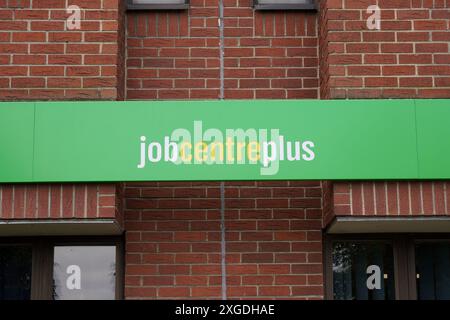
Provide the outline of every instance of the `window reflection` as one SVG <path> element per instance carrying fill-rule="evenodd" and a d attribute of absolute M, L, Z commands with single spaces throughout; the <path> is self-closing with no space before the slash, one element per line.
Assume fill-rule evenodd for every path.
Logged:
<path fill-rule="evenodd" d="M 103 300 L 110 300 L 115 299 L 116 269 L 116 250 L 115 246 L 56 246 L 54 249 L 54 278 L 53 298 L 57 300 L 90 300 L 94 299 Z"/>
<path fill-rule="evenodd" d="M 0 300 L 29 300 L 31 296 L 31 283 L 32 261 L 32 251 L 31 247 L 15 246 L 0 246 Z"/>
<path fill-rule="evenodd" d="M 341 300 L 389 300 L 395 298 L 394 283 L 393 252 L 392 246 L 388 243 L 378 242 L 353 242 L 335 242 L 333 245 L 333 293 L 334 299 Z"/>

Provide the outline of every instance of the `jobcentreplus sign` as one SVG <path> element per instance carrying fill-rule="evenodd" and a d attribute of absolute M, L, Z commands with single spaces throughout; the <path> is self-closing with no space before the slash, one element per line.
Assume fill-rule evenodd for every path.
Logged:
<path fill-rule="evenodd" d="M 141 169 L 145 168 L 147 163 L 171 162 L 177 165 L 183 164 L 187 165 L 220 164 L 261 164 L 260 175 L 274 175 L 279 171 L 279 161 L 313 161 L 316 156 L 314 149 L 315 145 L 313 141 L 305 140 L 288 141 L 281 133 L 279 129 L 229 129 L 221 130 L 213 127 L 203 131 L 202 121 L 194 121 L 192 130 L 181 128 L 173 130 L 171 134 L 164 137 L 163 142 L 149 141 L 145 135 L 140 136 L 140 154 L 137 168 Z"/>

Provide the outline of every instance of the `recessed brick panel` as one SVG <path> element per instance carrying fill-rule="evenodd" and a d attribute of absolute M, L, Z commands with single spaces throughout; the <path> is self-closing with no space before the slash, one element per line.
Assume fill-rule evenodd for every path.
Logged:
<path fill-rule="evenodd" d="M 257 99 L 318 98 L 318 63 L 317 22 L 315 13 L 295 12 L 255 12 L 250 1 L 226 1 L 224 13 L 224 57 L 225 99 Z M 218 1 L 191 2 L 190 10 L 178 12 L 148 12 L 128 13 L 127 66 L 127 99 L 218 99 L 220 91 Z"/>
<path fill-rule="evenodd" d="M 322 221 L 322 182 L 284 181 L 269 182 L 227 182 L 225 189 L 225 206 L 227 294 L 229 298 L 283 298 L 314 299 L 323 298 L 322 248 L 321 231 Z M 199 298 L 220 298 L 222 285 L 221 278 L 221 243 L 220 184 L 216 182 L 181 182 L 177 183 L 154 182 L 150 183 L 127 183 L 124 188 L 126 241 L 126 261 L 125 294 L 127 299 Z"/>

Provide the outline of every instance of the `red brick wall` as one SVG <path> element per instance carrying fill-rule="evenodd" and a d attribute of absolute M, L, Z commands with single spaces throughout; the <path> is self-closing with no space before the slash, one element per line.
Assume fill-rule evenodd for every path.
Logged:
<path fill-rule="evenodd" d="M 42 0 L 34 1 L 28 0 L 14 1 L 0 0 L 0 100 L 52 100 L 75 99 L 102 99 L 111 100 L 123 98 L 124 69 L 121 65 L 123 60 L 123 46 L 117 39 L 123 40 L 123 29 L 119 15 L 123 16 L 123 7 L 118 7 L 119 0 Z M 81 6 L 81 30 L 66 30 L 67 13 L 65 9 L 72 4 Z"/>
<path fill-rule="evenodd" d="M 225 0 L 224 22 L 225 48 L 225 98 L 231 99 L 276 98 L 318 98 L 318 54 L 316 13 L 302 12 L 254 12 L 251 0 Z M 191 7 L 188 11 L 174 12 L 148 12 L 128 13 L 127 66 L 127 99 L 218 99 L 220 89 L 218 7 L 218 0 L 191 0 Z"/>
<path fill-rule="evenodd" d="M 383 216 L 443 216 L 450 215 L 450 185 L 448 181 L 399 182 L 392 181 L 386 182 L 346 182 L 334 183 L 334 214 L 346 216 L 350 215 L 367 216 L 372 216 L 376 215 Z"/>
<path fill-rule="evenodd" d="M 322 235 L 321 230 L 322 206 L 322 182 L 227 182 L 225 194 L 226 257 L 227 291 L 228 298 L 282 298 L 314 299 L 323 297 Z M 220 192 L 219 183 L 177 183 L 150 183 L 128 183 L 125 187 L 126 264 L 125 293 L 126 299 L 181 298 L 221 298 L 221 269 Z"/>
<path fill-rule="evenodd" d="M 326 28 L 322 33 L 327 35 L 327 40 L 321 39 L 321 50 L 324 56 L 328 55 L 328 67 L 322 69 L 322 96 L 332 98 L 450 98 L 450 92 L 450 30 L 450 0 L 402 0 L 378 1 L 381 12 L 381 30 L 368 30 L 366 24 L 368 6 L 378 4 L 372 0 L 323 0 L 321 6 L 328 9 L 321 22 Z"/>
<path fill-rule="evenodd" d="M 117 209 L 116 186 L 109 184 L 2 184 L 0 187 L 0 219 L 58 219 L 81 218 L 120 218 L 121 212 Z"/>

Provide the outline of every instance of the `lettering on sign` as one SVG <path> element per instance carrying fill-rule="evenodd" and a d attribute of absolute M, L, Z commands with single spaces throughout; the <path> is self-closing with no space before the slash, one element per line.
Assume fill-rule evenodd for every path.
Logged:
<path fill-rule="evenodd" d="M 257 164 L 261 166 L 260 175 L 275 175 L 279 170 L 279 162 L 284 161 L 313 161 L 316 156 L 314 149 L 314 142 L 306 139 L 292 141 L 288 140 L 281 134 L 279 129 L 228 129 L 222 130 L 215 128 L 210 128 L 204 131 L 202 121 L 194 121 L 193 132 L 187 129 L 181 128 L 176 129 L 169 135 L 164 137 L 163 142 L 151 141 L 144 135 L 140 136 L 139 160 L 137 168 L 142 169 L 146 167 L 147 163 L 171 162 L 177 165 L 184 164 L 202 165 L 223 164 Z"/>

